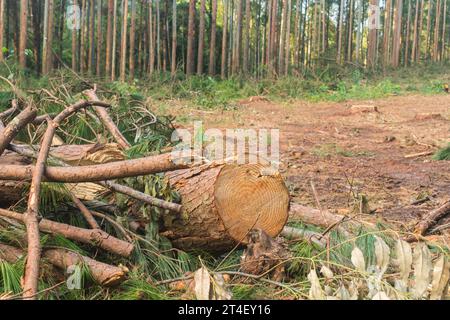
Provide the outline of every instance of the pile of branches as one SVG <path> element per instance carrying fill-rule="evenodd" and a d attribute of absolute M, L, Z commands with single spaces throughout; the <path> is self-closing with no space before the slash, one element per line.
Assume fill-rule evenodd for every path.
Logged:
<path fill-rule="evenodd" d="M 128 271 L 125 267 L 106 264 L 65 249 L 43 249 L 41 245 L 41 233 L 57 235 L 104 250 L 109 253 L 120 257 L 129 258 L 135 250 L 134 240 L 125 230 L 121 238 L 116 237 L 101 228 L 95 217 L 108 220 L 122 230 L 120 225 L 104 214 L 90 210 L 77 196 L 74 192 L 69 191 L 69 196 L 82 214 L 89 228 L 82 228 L 44 218 L 41 214 L 40 205 L 43 185 L 48 182 L 55 183 L 82 183 L 91 182 L 111 191 L 122 194 L 155 207 L 181 213 L 181 205 L 153 197 L 126 185 L 119 184 L 110 180 L 123 179 L 185 168 L 189 165 L 179 161 L 175 163 L 169 154 L 159 154 L 136 159 L 116 161 L 79 167 L 70 165 L 68 160 L 62 160 L 52 156 L 52 146 L 57 140 L 55 133 L 70 117 L 79 112 L 89 112 L 95 120 L 101 123 L 115 141 L 118 148 L 124 151 L 130 150 L 131 145 L 116 125 L 108 111 L 111 105 L 98 99 L 95 86 L 83 92 L 84 98 L 69 105 L 65 105 L 60 112 L 51 114 L 47 113 L 38 116 L 38 108 L 33 100 L 8 81 L 17 97 L 11 101 L 11 107 L 0 113 L 0 156 L 18 156 L 29 159 L 28 164 L 1 164 L 0 180 L 20 183 L 29 182 L 27 205 L 23 213 L 0 208 L 0 215 L 2 223 L 23 224 L 26 229 L 26 251 L 8 244 L 0 244 L 0 260 L 15 262 L 26 255 L 22 294 L 24 299 L 36 299 L 38 295 L 38 285 L 42 257 L 58 268 L 65 270 L 72 265 L 83 264 L 88 266 L 93 279 L 101 285 L 115 285 L 123 281 Z M 38 147 L 26 145 L 19 145 L 12 143 L 22 131 L 27 129 L 28 125 L 46 126 Z M 99 142 L 84 152 L 91 153 L 101 146 Z M 47 90 L 46 95 L 62 104 L 60 100 Z"/>

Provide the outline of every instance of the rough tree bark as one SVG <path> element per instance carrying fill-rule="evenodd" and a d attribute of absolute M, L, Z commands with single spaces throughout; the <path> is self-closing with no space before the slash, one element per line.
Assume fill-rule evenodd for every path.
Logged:
<path fill-rule="evenodd" d="M 108 112 L 104 107 L 98 105 L 94 107 L 94 109 L 100 118 L 102 122 L 117 142 L 123 149 L 128 149 L 131 145 L 122 134 L 117 127 L 111 118 Z M 90 99 L 90 100 L 100 102 L 94 90 L 88 90 L 83 93 Z"/>
<path fill-rule="evenodd" d="M 273 237 L 277 236 L 282 230 L 287 220 L 288 214 L 289 196 L 288 191 L 279 173 L 270 167 L 250 164 L 240 166 L 228 164 L 204 165 L 189 169 L 167 173 L 166 176 L 171 186 L 181 194 L 184 213 L 165 226 L 167 230 L 163 232 L 177 247 L 186 249 L 193 248 L 202 248 L 214 251 L 219 251 L 232 248 L 237 243 L 246 241 L 247 232 L 254 228 L 260 228 Z"/>
<path fill-rule="evenodd" d="M 19 64 L 22 69 L 25 69 L 26 65 L 26 53 L 25 53 L 27 41 L 27 29 L 28 7 L 28 0 L 20 0 L 20 24 L 19 47 L 19 54 L 18 52 L 19 58 Z"/>
<path fill-rule="evenodd" d="M 200 17 L 199 26 L 198 44 L 197 61 L 197 74 L 200 75 L 203 73 L 203 62 L 204 46 L 205 38 L 204 40 L 205 30 L 205 5 L 206 0 L 200 0 L 201 5 L 200 6 L 200 14 L 199 19 Z"/>
<path fill-rule="evenodd" d="M 13 140 L 20 130 L 27 126 L 31 122 L 36 118 L 37 112 L 36 108 L 32 104 L 26 108 L 7 125 L 3 130 L 0 127 L 0 157 L 2 154 Z M 16 104 L 17 102 L 12 101 Z"/>

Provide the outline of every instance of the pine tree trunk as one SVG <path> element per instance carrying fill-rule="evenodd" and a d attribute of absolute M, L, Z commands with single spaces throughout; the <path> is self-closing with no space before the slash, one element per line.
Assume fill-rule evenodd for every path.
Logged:
<path fill-rule="evenodd" d="M 224 11 L 223 16 L 223 20 L 222 41 L 221 62 L 221 78 L 224 79 L 226 78 L 226 71 L 227 51 L 227 39 L 228 25 L 227 27 L 228 19 L 228 2 L 227 0 L 223 0 Z"/>
<path fill-rule="evenodd" d="M 122 8 L 123 12 L 122 19 L 121 45 L 121 51 L 120 72 L 120 81 L 125 82 L 126 80 L 126 71 L 127 39 L 128 17 L 128 0 L 122 0 Z"/>
<path fill-rule="evenodd" d="M 108 0 L 107 21 L 107 25 L 106 46 L 106 54 L 105 71 L 107 76 L 111 76 L 111 68 L 112 52 L 113 30 L 113 20 L 114 4 L 114 0 Z"/>
<path fill-rule="evenodd" d="M 436 4 L 435 17 L 434 39 L 433 46 L 433 53 L 432 57 L 435 62 L 439 61 L 439 45 L 440 25 L 441 5 L 441 4 L 440 0 L 437 0 Z"/>
<path fill-rule="evenodd" d="M 418 36 L 420 36 L 420 32 L 418 29 L 419 9 L 419 0 L 416 0 L 415 3 L 415 14 L 413 32 L 413 40 L 411 54 L 411 61 L 412 63 L 416 62 L 417 49 L 419 41 L 418 40 Z"/>
<path fill-rule="evenodd" d="M 148 14 L 149 18 L 148 24 L 149 23 L 148 27 L 149 43 L 149 66 L 148 68 L 150 76 L 152 76 L 154 71 L 155 53 L 154 41 L 153 22 L 153 12 L 152 8 L 153 4 L 151 0 L 149 2 Z"/>
<path fill-rule="evenodd" d="M 97 1 L 97 45 L 96 66 L 96 72 L 97 76 L 101 76 L 101 56 L 103 40 L 102 27 L 102 0 Z"/>
<path fill-rule="evenodd" d="M 411 1 L 408 1 L 407 23 L 406 30 L 406 39 L 404 63 L 405 68 L 408 64 L 409 60 L 409 55 L 410 37 L 410 30 L 411 16 L 411 12 L 412 6 Z"/>
<path fill-rule="evenodd" d="M 270 76 L 275 76 L 276 74 L 276 54 L 277 48 L 276 44 L 277 34 L 277 20 L 278 12 L 278 0 L 272 0 L 271 24 L 270 35 L 270 53 L 269 68 L 269 72 Z"/>
<path fill-rule="evenodd" d="M 386 0 L 385 14 L 384 33 L 383 47 L 384 55 L 384 65 L 387 66 L 390 62 L 390 48 L 391 26 L 391 12 L 392 4 L 391 0 Z"/>
<path fill-rule="evenodd" d="M 22 69 L 26 69 L 26 53 L 25 53 L 27 42 L 27 29 L 28 7 L 28 0 L 20 0 L 20 24 L 19 47 L 19 64 Z"/>
<path fill-rule="evenodd" d="M 418 32 L 418 42 L 416 56 L 416 61 L 419 61 L 421 56 L 422 38 L 423 24 L 424 6 L 424 0 L 420 0 L 421 3 L 420 8 L 420 14 Z"/>
<path fill-rule="evenodd" d="M 284 53 L 285 51 L 284 64 L 284 75 L 287 76 L 288 74 L 291 59 L 289 58 L 291 57 L 290 50 L 290 43 L 291 37 L 290 39 L 291 31 L 291 7 L 292 3 L 291 0 L 288 0 L 287 3 L 288 7 L 287 8 L 287 14 L 286 29 L 285 42 L 285 46 Z"/>
<path fill-rule="evenodd" d="M 175 76 L 177 67 L 176 55 L 177 49 L 177 5 L 176 0 L 173 0 L 172 9 L 172 44 L 171 65 L 171 72 L 172 76 Z"/>
<path fill-rule="evenodd" d="M 250 25 L 251 15 L 251 2 L 250 0 L 246 0 L 245 5 L 245 23 L 243 35 L 243 41 L 244 45 L 243 52 L 243 71 L 246 75 L 249 71 L 249 61 L 250 39 L 250 31 L 251 23 Z"/>
<path fill-rule="evenodd" d="M 85 72 L 87 68 L 86 63 L 86 40 L 87 34 L 86 36 L 87 29 L 86 31 L 87 26 L 86 17 L 87 10 L 86 1 L 88 0 L 82 0 L 81 13 L 81 27 L 80 34 L 81 32 L 80 47 L 80 72 L 83 73 Z"/>
<path fill-rule="evenodd" d="M 236 0 L 237 9 L 236 18 L 236 25 L 234 39 L 234 45 L 232 63 L 232 74 L 236 74 L 240 72 L 240 68 L 242 41 L 241 42 L 242 30 L 242 0 Z"/>
<path fill-rule="evenodd" d="M 375 60 L 377 45 L 377 30 L 374 25 L 369 28 L 368 45 L 368 55 L 367 59 L 369 68 L 374 68 L 376 65 L 376 58 Z M 370 0 L 370 4 L 373 5 L 378 6 L 378 0 Z"/>
<path fill-rule="evenodd" d="M 116 65 L 117 37 L 117 1 L 119 0 L 114 0 L 113 17 L 113 25 L 112 52 L 111 73 L 111 80 L 115 82 L 116 74 Z"/>
<path fill-rule="evenodd" d="M 88 64 L 88 71 L 91 76 L 94 72 L 94 68 L 95 44 L 95 0 L 90 0 L 89 5 L 89 27 L 88 25 L 89 33 L 89 39 Z"/>
<path fill-rule="evenodd" d="M 175 247 L 184 249 L 195 248 L 206 249 L 212 251 L 222 251 L 232 249 L 238 242 L 245 242 L 248 232 L 254 228 L 261 228 L 273 237 L 277 236 L 283 228 L 287 220 L 288 214 L 289 196 L 288 191 L 279 173 L 274 173 L 270 175 L 260 175 L 265 166 L 259 165 L 245 165 L 241 166 L 229 165 L 206 165 L 196 168 L 172 172 L 166 174 L 170 184 L 181 195 L 184 213 L 165 226 L 166 230 L 161 233 L 170 239 Z"/>
<path fill-rule="evenodd" d="M 5 22 L 4 24 L 5 14 L 5 0 L 0 0 L 0 21 L 3 23 L 0 23 L 0 63 L 4 61 L 3 49 L 4 35 L 4 28 Z"/>
<path fill-rule="evenodd" d="M 441 60 L 443 60 L 445 59 L 446 41 L 445 37 L 446 35 L 446 29 L 447 7 L 447 2 L 448 1 L 444 0 L 443 9 L 443 18 L 442 33 L 441 42 L 442 40 L 441 49 Z"/>
<path fill-rule="evenodd" d="M 197 60 L 197 74 L 202 76 L 203 72 L 203 64 L 204 46 L 205 38 L 204 40 L 205 34 L 205 5 L 206 0 L 200 0 L 200 13 L 199 20 L 200 18 L 199 25 L 198 45 Z"/>
<path fill-rule="evenodd" d="M 301 24 L 300 20 L 301 10 L 303 2 L 304 1 L 298 0 L 296 2 L 296 11 L 294 25 L 294 64 L 297 69 L 299 66 L 300 36 L 300 24 Z"/>
<path fill-rule="evenodd" d="M 129 66 L 130 80 L 133 81 L 135 77 L 135 55 L 136 33 L 136 0 L 130 0 L 131 2 L 131 18 L 130 39 L 130 43 L 129 62 Z"/>
<path fill-rule="evenodd" d="M 431 26 L 431 20 L 432 4 L 432 0 L 429 0 L 428 7 L 427 23 L 426 32 L 426 39 L 425 50 L 426 56 L 428 59 L 430 52 Z"/>
<path fill-rule="evenodd" d="M 348 24 L 349 24 L 348 30 L 349 28 L 347 43 L 348 41 L 347 52 L 347 57 L 348 61 L 352 61 L 352 51 L 353 45 L 352 47 L 353 39 L 353 18 L 354 4 L 354 0 L 350 0 L 349 9 L 349 20 Z M 371 31 L 369 29 L 369 36 L 370 38 L 370 33 Z M 376 38 L 376 33 L 375 36 Z"/>
<path fill-rule="evenodd" d="M 336 60 L 338 64 L 341 64 L 342 60 L 341 56 L 342 56 L 342 45 L 343 25 L 344 5 L 344 0 L 341 0 L 340 3 L 339 10 L 338 29 L 339 30 L 337 42 L 337 55 Z"/>
<path fill-rule="evenodd" d="M 195 61 L 194 63 L 194 48 L 195 26 L 195 9 L 196 1 L 194 0 L 190 0 L 189 3 L 189 7 L 188 30 L 188 36 L 186 66 L 186 75 L 189 76 L 193 74 Z"/>
<path fill-rule="evenodd" d="M 217 15 L 217 0 L 212 0 L 212 4 L 211 25 L 210 46 L 209 53 L 209 68 L 208 72 L 210 76 L 214 76 L 216 71 L 215 56 L 216 41 Z M 225 29 L 222 31 L 226 33 L 226 30 Z"/>
<path fill-rule="evenodd" d="M 287 12 L 288 8 L 287 0 L 283 0 L 282 3 L 282 11 L 280 37 L 278 47 L 279 45 L 278 56 L 278 73 L 280 74 L 284 74 L 284 58 L 285 41 L 286 37 L 287 19 Z"/>
<path fill-rule="evenodd" d="M 394 68 L 397 68 L 399 64 L 400 60 L 401 40 L 402 22 L 402 18 L 403 0 L 397 0 L 394 15 L 394 28 L 393 32 L 394 36 L 393 47 L 392 58 L 391 63 Z"/>

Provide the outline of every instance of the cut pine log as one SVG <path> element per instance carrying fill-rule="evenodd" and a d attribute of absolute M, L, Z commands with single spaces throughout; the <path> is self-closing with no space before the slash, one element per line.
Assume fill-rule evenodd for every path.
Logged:
<path fill-rule="evenodd" d="M 257 164 L 238 165 L 226 164 L 214 164 L 166 173 L 170 185 L 180 194 L 182 199 L 183 213 L 178 215 L 174 220 L 165 223 L 165 230 L 162 234 L 168 237 L 176 247 L 184 249 L 198 248 L 213 251 L 229 250 L 237 244 L 246 242 L 249 231 L 255 228 L 263 229 L 270 237 L 276 237 L 283 229 L 288 219 L 289 195 L 288 190 L 279 172 L 268 166 Z"/>
<path fill-rule="evenodd" d="M 89 269 L 93 279 L 97 283 L 103 286 L 111 287 L 119 284 L 125 280 L 128 270 L 123 267 L 112 266 L 64 249 L 48 249 L 43 252 L 42 256 L 53 265 L 65 271 L 71 266 L 79 265 L 80 263 L 84 263 Z M 8 245 L 0 244 L 0 260 L 2 259 L 10 263 L 14 263 L 24 256 L 24 252 L 20 249 Z"/>
<path fill-rule="evenodd" d="M 45 233 L 62 235 L 68 239 L 95 246 L 120 256 L 129 257 L 134 249 L 134 244 L 116 238 L 101 230 L 95 229 L 85 229 L 45 219 L 39 221 L 39 230 Z M 18 221 L 24 223 L 24 215 L 22 214 L 2 209 L 0 209 L 0 216 Z"/>

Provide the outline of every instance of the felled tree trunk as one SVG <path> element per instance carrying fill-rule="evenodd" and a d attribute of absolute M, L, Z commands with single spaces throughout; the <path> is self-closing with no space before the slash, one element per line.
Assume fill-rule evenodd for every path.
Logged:
<path fill-rule="evenodd" d="M 23 192 L 30 184 L 25 182 L 19 181 L 8 181 L 0 180 L 0 207 L 6 207 L 15 203 L 19 201 L 23 196 Z M 0 158 L 0 165 L 28 165 L 32 162 L 26 158 L 10 152 L 6 151 Z"/>
<path fill-rule="evenodd" d="M 106 264 L 70 251 L 63 249 L 48 249 L 43 252 L 42 256 L 53 265 L 65 271 L 71 266 L 74 266 L 83 263 L 88 267 L 94 281 L 103 286 L 113 286 L 119 284 L 125 280 L 128 270 L 123 267 L 118 267 Z M 0 244 L 0 260 L 4 259 L 6 262 L 14 263 L 24 256 L 23 250 L 8 245 Z"/>
<path fill-rule="evenodd" d="M 166 219 L 164 235 L 168 237 L 176 247 L 184 249 L 198 248 L 213 251 L 229 250 L 239 243 L 246 243 L 249 231 L 255 228 L 263 229 L 268 235 L 275 237 L 281 232 L 288 219 L 289 194 L 286 186 L 279 172 L 268 166 L 257 164 L 238 165 L 224 164 L 215 164 L 213 165 L 204 165 L 189 169 L 166 173 L 170 185 L 180 193 L 182 200 L 183 212 L 170 222 Z"/>

